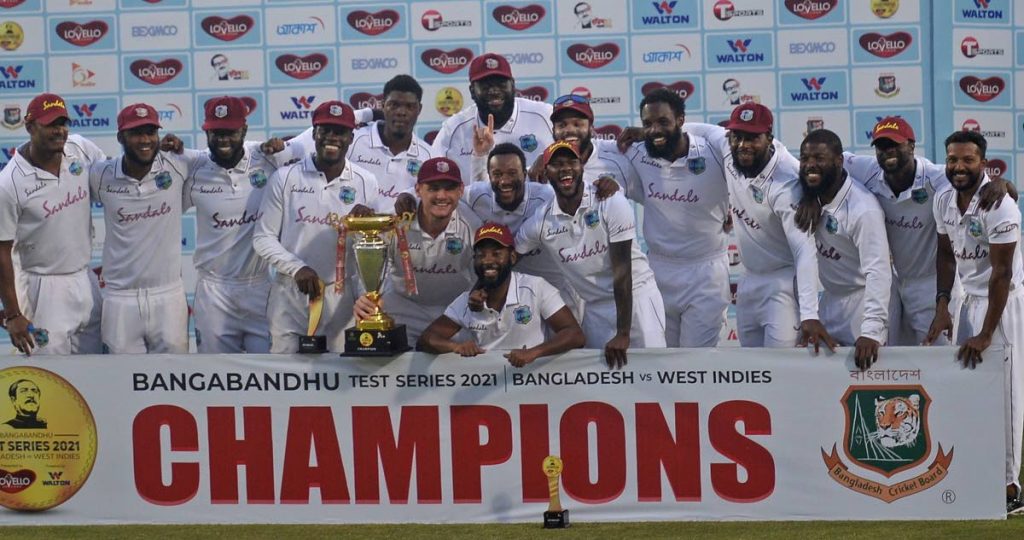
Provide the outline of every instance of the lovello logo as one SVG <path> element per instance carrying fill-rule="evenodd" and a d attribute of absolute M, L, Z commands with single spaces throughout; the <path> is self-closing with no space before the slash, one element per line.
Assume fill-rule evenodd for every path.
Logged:
<path fill-rule="evenodd" d="M 423 28 L 429 31 L 436 31 L 442 28 L 464 27 L 468 27 L 472 25 L 472 20 L 445 20 L 443 16 L 439 11 L 431 9 L 424 12 L 421 18 L 421 24 Z"/>
<path fill-rule="evenodd" d="M 546 102 L 549 94 L 547 89 L 542 86 L 532 86 L 524 89 L 516 89 L 516 96 L 519 97 L 539 102 Z"/>
<path fill-rule="evenodd" d="M 372 13 L 362 10 L 357 10 L 350 12 L 347 16 L 346 20 L 349 25 L 356 30 L 364 34 L 371 36 L 375 36 L 386 32 L 394 27 L 398 24 L 400 16 L 398 12 L 394 10 L 387 9 Z"/>
<path fill-rule="evenodd" d="M 218 16 L 208 16 L 201 21 L 201 27 L 210 36 L 217 39 L 228 42 L 236 40 L 248 33 L 254 27 L 255 22 L 252 17 L 243 14 L 228 19 Z"/>
<path fill-rule="evenodd" d="M 1006 162 L 1001 159 L 995 158 L 997 159 L 988 159 L 986 166 L 986 173 L 991 177 L 1001 177 L 1008 169 Z"/>
<path fill-rule="evenodd" d="M 987 102 L 997 97 L 1005 88 L 1005 82 L 1001 77 L 995 76 L 989 77 L 985 79 L 981 79 L 975 76 L 965 76 L 959 80 L 959 86 L 964 93 L 973 99 L 980 102 Z"/>
<path fill-rule="evenodd" d="M 734 17 L 763 16 L 766 12 L 762 9 L 758 9 L 736 10 L 732 0 L 717 0 L 712 8 L 712 12 L 716 18 L 722 21 L 727 21 Z"/>
<path fill-rule="evenodd" d="M 426 50 L 421 53 L 421 61 L 428 67 L 438 72 L 445 74 L 452 74 L 464 68 L 473 59 L 473 51 L 467 48 L 458 48 L 451 51 L 447 51 L 432 48 Z"/>
<path fill-rule="evenodd" d="M 667 84 L 659 82 L 648 82 L 641 87 L 641 93 L 645 96 L 656 89 L 667 88 L 675 92 L 685 101 L 689 96 L 693 94 L 695 87 L 693 83 L 685 80 L 681 80 Z"/>
<path fill-rule="evenodd" d="M 539 23 L 545 16 L 546 12 L 543 6 L 535 4 L 517 7 L 509 6 L 496 6 L 492 12 L 492 17 L 500 24 L 505 27 L 515 31 L 523 31 Z"/>
<path fill-rule="evenodd" d="M 880 58 L 891 58 L 905 51 L 910 45 L 912 41 L 912 35 L 903 31 L 885 35 L 874 32 L 866 33 L 859 38 L 859 43 L 862 48 L 868 52 Z"/>
<path fill-rule="evenodd" d="M 383 98 L 383 94 L 375 94 L 367 92 L 355 92 L 349 99 L 349 104 L 355 109 L 369 108 L 374 109 L 382 109 L 384 100 Z"/>
<path fill-rule="evenodd" d="M 965 19 L 1001 19 L 1005 16 L 1002 10 L 994 9 L 990 9 L 990 0 L 974 0 L 974 8 L 965 8 L 961 9 L 961 16 Z"/>
<path fill-rule="evenodd" d="M 828 14 L 837 7 L 839 0 L 785 0 L 785 7 L 792 13 L 802 18 L 809 20 L 814 20 L 822 17 Z"/>
<path fill-rule="evenodd" d="M 131 63 L 128 70 L 139 79 L 151 85 L 162 85 L 175 78 L 184 69 L 182 64 L 178 59 L 170 58 L 159 62 L 143 59 L 137 60 Z"/>
<path fill-rule="evenodd" d="M 328 63 L 328 59 L 326 55 L 319 53 L 313 53 L 302 57 L 292 54 L 284 54 L 277 57 L 275 61 L 276 67 L 283 73 L 293 78 L 301 80 L 310 78 L 318 74 L 325 69 Z"/>
<path fill-rule="evenodd" d="M 611 125 L 599 126 L 594 127 L 595 132 L 594 137 L 603 140 L 616 140 L 623 130 L 621 126 L 610 124 Z"/>
<path fill-rule="evenodd" d="M 83 24 L 70 21 L 60 22 L 55 29 L 58 37 L 71 44 L 80 47 L 86 47 L 102 39 L 109 29 L 107 23 L 101 20 L 96 20 Z"/>
<path fill-rule="evenodd" d="M 931 399 L 920 384 L 907 386 L 850 386 L 840 401 L 844 408 L 846 424 L 844 429 L 843 452 L 850 465 L 843 461 L 834 443 L 830 454 L 822 447 L 821 454 L 827 467 L 829 476 L 848 489 L 890 503 L 899 499 L 917 494 L 936 485 L 946 478 L 953 456 L 953 447 L 946 454 L 940 443 L 933 462 L 916 476 L 890 485 L 863 477 L 851 470 L 851 465 L 891 478 L 898 473 L 923 465 L 931 453 L 932 445 L 928 415 Z"/>
<path fill-rule="evenodd" d="M 9 494 L 15 494 L 29 488 L 36 481 L 36 475 L 33 470 L 25 469 L 10 471 L 0 469 L 0 491 Z"/>
<path fill-rule="evenodd" d="M 982 48 L 978 40 L 972 36 L 967 36 L 962 40 L 960 49 L 963 55 L 968 58 L 973 58 L 980 55 L 983 56 L 1003 56 L 1005 53 L 1004 49 L 1000 48 Z"/>
<path fill-rule="evenodd" d="M 0 8 L 12 8 L 17 6 L 26 1 L 27 0 L 0 0 Z"/>
<path fill-rule="evenodd" d="M 839 94 L 838 90 L 827 90 L 825 87 L 828 77 L 812 77 L 810 78 L 801 78 L 805 91 L 798 91 L 790 92 L 790 99 L 795 102 L 830 101 L 839 101 Z"/>
<path fill-rule="evenodd" d="M 579 65 L 589 69 L 598 69 L 614 61 L 621 51 L 616 43 L 604 43 L 597 46 L 592 46 L 584 44 L 573 44 L 568 47 L 567 52 L 569 58 Z"/>
<path fill-rule="evenodd" d="M 24 65 L 7 65 L 5 66 L 0 66 L 0 75 L 2 75 L 2 79 L 0 79 L 0 88 L 9 89 L 30 89 L 36 87 L 36 81 L 29 79 L 19 79 Z"/>

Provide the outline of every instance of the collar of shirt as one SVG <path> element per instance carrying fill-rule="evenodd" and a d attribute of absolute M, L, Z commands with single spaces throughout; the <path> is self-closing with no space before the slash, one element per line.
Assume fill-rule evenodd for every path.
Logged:
<path fill-rule="evenodd" d="M 595 194 L 596 187 L 589 183 L 583 181 L 582 189 L 584 189 L 584 193 L 579 206 L 576 211 L 576 213 L 571 215 L 563 212 L 558 202 L 557 195 L 552 201 L 553 208 L 552 210 L 554 215 L 558 215 L 570 217 L 574 217 L 582 211 L 589 209 L 592 205 L 596 204 L 595 199 L 596 195 Z"/>
<path fill-rule="evenodd" d="M 781 153 L 786 150 L 778 140 L 773 140 L 773 145 L 774 151 L 766 164 L 758 174 L 756 177 L 748 179 L 750 183 L 760 188 L 763 188 L 765 184 L 772 175 L 778 164 Z"/>
<path fill-rule="evenodd" d="M 511 134 L 514 130 L 520 108 L 518 103 L 521 98 L 513 97 L 513 111 L 508 121 L 502 126 L 494 129 L 497 132 Z M 486 126 L 486 122 L 482 121 L 479 114 L 479 109 L 474 106 L 473 111 L 477 127 L 482 127 Z"/>
<path fill-rule="evenodd" d="M 59 180 L 59 178 L 44 170 L 37 167 L 30 163 L 25 154 L 20 148 L 27 149 L 30 144 L 26 143 L 15 152 L 11 161 L 19 168 L 24 177 L 35 176 L 37 180 Z M 63 156 L 61 162 L 61 172 L 67 170 L 69 163 L 67 158 L 71 157 L 64 149 L 62 152 Z"/>
<path fill-rule="evenodd" d="M 322 172 L 317 169 L 314 162 L 315 154 L 308 154 L 303 158 L 302 165 L 302 169 L 305 174 L 317 176 L 325 176 Z M 330 186 L 338 183 L 351 181 L 353 175 L 350 161 L 346 158 L 344 168 L 338 177 L 332 179 L 328 179 L 327 185 Z"/>
<path fill-rule="evenodd" d="M 208 152 L 207 155 L 208 160 L 205 166 L 213 169 L 216 171 L 223 171 L 227 173 L 245 173 L 250 169 L 254 154 L 247 146 L 249 145 L 243 145 L 243 156 L 235 166 L 231 168 L 225 168 L 214 161 L 212 152 Z"/>
<path fill-rule="evenodd" d="M 499 313 L 510 306 L 518 306 L 520 303 L 520 298 L 518 292 L 518 283 L 519 279 L 517 271 L 510 272 L 509 284 L 504 305 L 502 310 L 494 310 L 485 304 L 488 310 L 495 313 Z"/>
<path fill-rule="evenodd" d="M 915 165 L 914 180 L 909 188 L 901 192 L 898 197 L 894 194 L 890 185 L 885 179 L 884 171 L 879 168 L 877 176 L 872 180 L 878 184 L 876 190 L 881 191 L 881 195 L 891 200 L 902 202 L 911 199 L 913 191 L 925 188 L 927 179 L 925 178 L 926 168 L 922 158 L 915 156 Z"/>
<path fill-rule="evenodd" d="M 844 203 L 851 190 L 853 179 L 847 175 L 844 179 L 842 185 L 831 202 L 823 206 L 822 210 L 834 215 Z"/>
<path fill-rule="evenodd" d="M 125 174 L 123 170 L 123 165 L 124 155 L 119 156 L 115 161 L 114 175 L 116 179 L 141 184 L 150 180 L 159 173 L 166 169 L 166 162 L 162 152 L 158 151 L 150 169 L 146 176 L 141 180 L 136 179 Z"/>
<path fill-rule="evenodd" d="M 390 149 L 384 142 L 380 135 L 380 131 L 384 125 L 384 121 L 376 121 L 368 125 L 371 144 L 371 147 L 396 158 L 399 158 L 403 156 L 411 158 L 418 158 L 420 152 L 419 137 L 413 132 L 408 149 L 396 155 L 392 153 Z"/>
<path fill-rule="evenodd" d="M 990 177 L 985 173 L 983 173 L 983 177 L 966 210 L 960 219 L 961 224 L 964 219 L 970 216 L 977 215 L 978 211 L 978 207 L 980 200 L 980 193 L 983 186 L 991 181 Z M 954 192 L 949 198 L 948 207 L 954 210 L 959 214 L 959 208 L 957 202 L 959 192 Z"/>
<path fill-rule="evenodd" d="M 450 216 L 445 228 L 438 236 L 437 238 L 446 238 L 450 236 L 457 236 L 458 211 L 457 207 Z M 418 216 L 412 220 L 409 230 L 414 231 L 427 240 L 433 238 L 420 227 Z"/>

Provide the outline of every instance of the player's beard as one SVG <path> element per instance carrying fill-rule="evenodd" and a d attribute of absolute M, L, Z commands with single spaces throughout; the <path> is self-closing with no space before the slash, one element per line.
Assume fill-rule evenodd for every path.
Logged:
<path fill-rule="evenodd" d="M 496 120 L 495 125 L 496 128 L 503 124 L 503 122 L 499 124 L 499 120 L 510 118 L 513 112 L 515 104 L 515 96 L 514 92 L 506 93 L 503 96 L 503 104 L 499 110 L 492 110 L 489 103 L 489 98 L 490 92 L 487 92 L 482 95 L 478 95 L 473 98 L 479 110 L 483 111 L 486 113 L 493 114 Z"/>
<path fill-rule="evenodd" d="M 947 169 L 946 175 L 950 180 L 951 186 L 958 192 L 970 192 L 974 190 L 982 180 L 984 174 L 983 170 L 979 171 L 976 173 L 969 170 L 964 171 L 969 181 L 965 184 L 961 184 L 953 182 L 952 179 L 954 175 Z"/>
<path fill-rule="evenodd" d="M 818 196 L 822 193 L 828 192 L 833 185 L 838 182 L 841 172 L 841 167 L 833 167 L 826 168 L 818 167 L 818 173 L 821 177 L 819 184 L 815 186 L 808 185 L 806 178 L 806 173 L 802 168 L 799 173 L 799 180 L 804 190 L 811 195 Z"/>
<path fill-rule="evenodd" d="M 497 268 L 498 274 L 492 278 L 490 277 L 485 277 L 484 273 L 485 269 L 483 265 L 475 265 L 474 270 L 478 278 L 480 285 L 486 290 L 494 290 L 507 280 L 511 274 L 512 268 L 511 264 L 503 265 L 488 265 L 488 267 L 498 266 Z"/>
<path fill-rule="evenodd" d="M 219 147 L 215 145 L 213 141 L 208 141 L 208 148 L 213 159 L 217 164 L 237 163 L 240 159 L 244 149 L 243 145 L 240 143 L 236 145 L 232 143 L 230 155 L 225 156 L 220 152 Z"/>
<path fill-rule="evenodd" d="M 159 150 L 154 151 L 151 158 L 147 160 L 142 159 L 133 149 L 126 145 L 123 145 L 123 151 L 125 158 L 130 162 L 142 166 L 151 166 L 155 160 Z"/>
<path fill-rule="evenodd" d="M 649 156 L 656 158 L 669 159 L 678 145 L 682 136 L 682 132 L 677 129 L 665 135 L 666 140 L 665 144 L 661 147 L 656 146 L 652 141 L 652 137 L 644 136 L 644 146 Z"/>

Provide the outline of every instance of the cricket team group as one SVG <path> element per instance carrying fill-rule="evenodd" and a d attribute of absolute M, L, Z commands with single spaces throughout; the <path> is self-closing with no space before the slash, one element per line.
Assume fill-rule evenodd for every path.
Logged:
<path fill-rule="evenodd" d="M 409 75 L 398 75 L 384 85 L 381 110 L 354 110 L 342 101 L 326 101 L 314 110 L 311 128 L 288 140 L 247 141 L 248 101 L 229 95 L 208 100 L 203 110 L 208 149 L 183 149 L 176 137 L 161 138 L 158 112 L 145 102 L 125 106 L 116 119 L 122 155 L 108 158 L 92 141 L 69 132 L 66 102 L 54 93 L 35 96 L 24 115 L 28 138 L 0 173 L 0 294 L 2 321 L 15 347 L 27 354 L 97 354 L 188 353 L 188 308 L 182 276 L 182 213 L 195 207 L 198 239 L 193 257 L 197 278 L 192 314 L 200 353 L 294 353 L 309 330 L 310 302 L 323 302 L 317 334 L 326 335 L 330 351 L 343 350 L 345 329 L 383 309 L 405 328 L 420 351 L 474 356 L 493 349 L 517 367 L 576 348 L 601 349 L 610 368 L 622 367 L 631 348 L 716 347 L 731 299 L 728 246 L 734 233 L 744 269 L 735 297 L 737 336 L 742 347 L 853 347 L 856 364 L 864 370 L 878 360 L 882 345 L 957 344 L 959 360 L 972 367 L 993 345 L 1005 351 L 1007 403 L 1007 512 L 1022 509 L 1018 480 L 1024 415 L 1024 378 L 1014 346 L 1024 342 L 1024 268 L 1018 247 L 1021 217 L 1012 183 L 986 175 L 986 139 L 978 132 L 958 131 L 946 137 L 944 165 L 916 156 L 914 129 L 898 115 L 883 118 L 873 129 L 874 156 L 847 154 L 838 135 L 825 129 L 808 132 L 794 157 L 774 135 L 773 113 L 755 101 L 738 105 L 721 125 L 685 123 L 685 100 L 667 87 L 648 93 L 638 105 L 642 126 L 625 130 L 617 142 L 594 137 L 594 113 L 586 97 L 565 94 L 550 104 L 517 97 L 513 72 L 503 55 L 482 54 L 469 66 L 470 105 L 447 119 L 431 145 L 414 134 L 424 91 Z M 404 213 L 403 234 L 389 237 L 391 263 L 381 295 L 367 294 L 357 274 L 351 239 L 339 238 L 338 216 Z M 91 269 L 93 203 L 102 204 L 104 233 L 101 275 Z M 629 200 L 641 206 L 646 253 L 638 243 L 636 213 Z"/>

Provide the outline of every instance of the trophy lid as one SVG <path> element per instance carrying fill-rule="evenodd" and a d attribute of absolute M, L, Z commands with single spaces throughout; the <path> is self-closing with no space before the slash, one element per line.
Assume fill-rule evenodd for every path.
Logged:
<path fill-rule="evenodd" d="M 398 221 L 399 217 L 395 215 L 388 215 L 376 215 L 359 217 L 348 215 L 343 220 L 346 228 L 351 231 L 379 231 L 389 229 Z"/>

